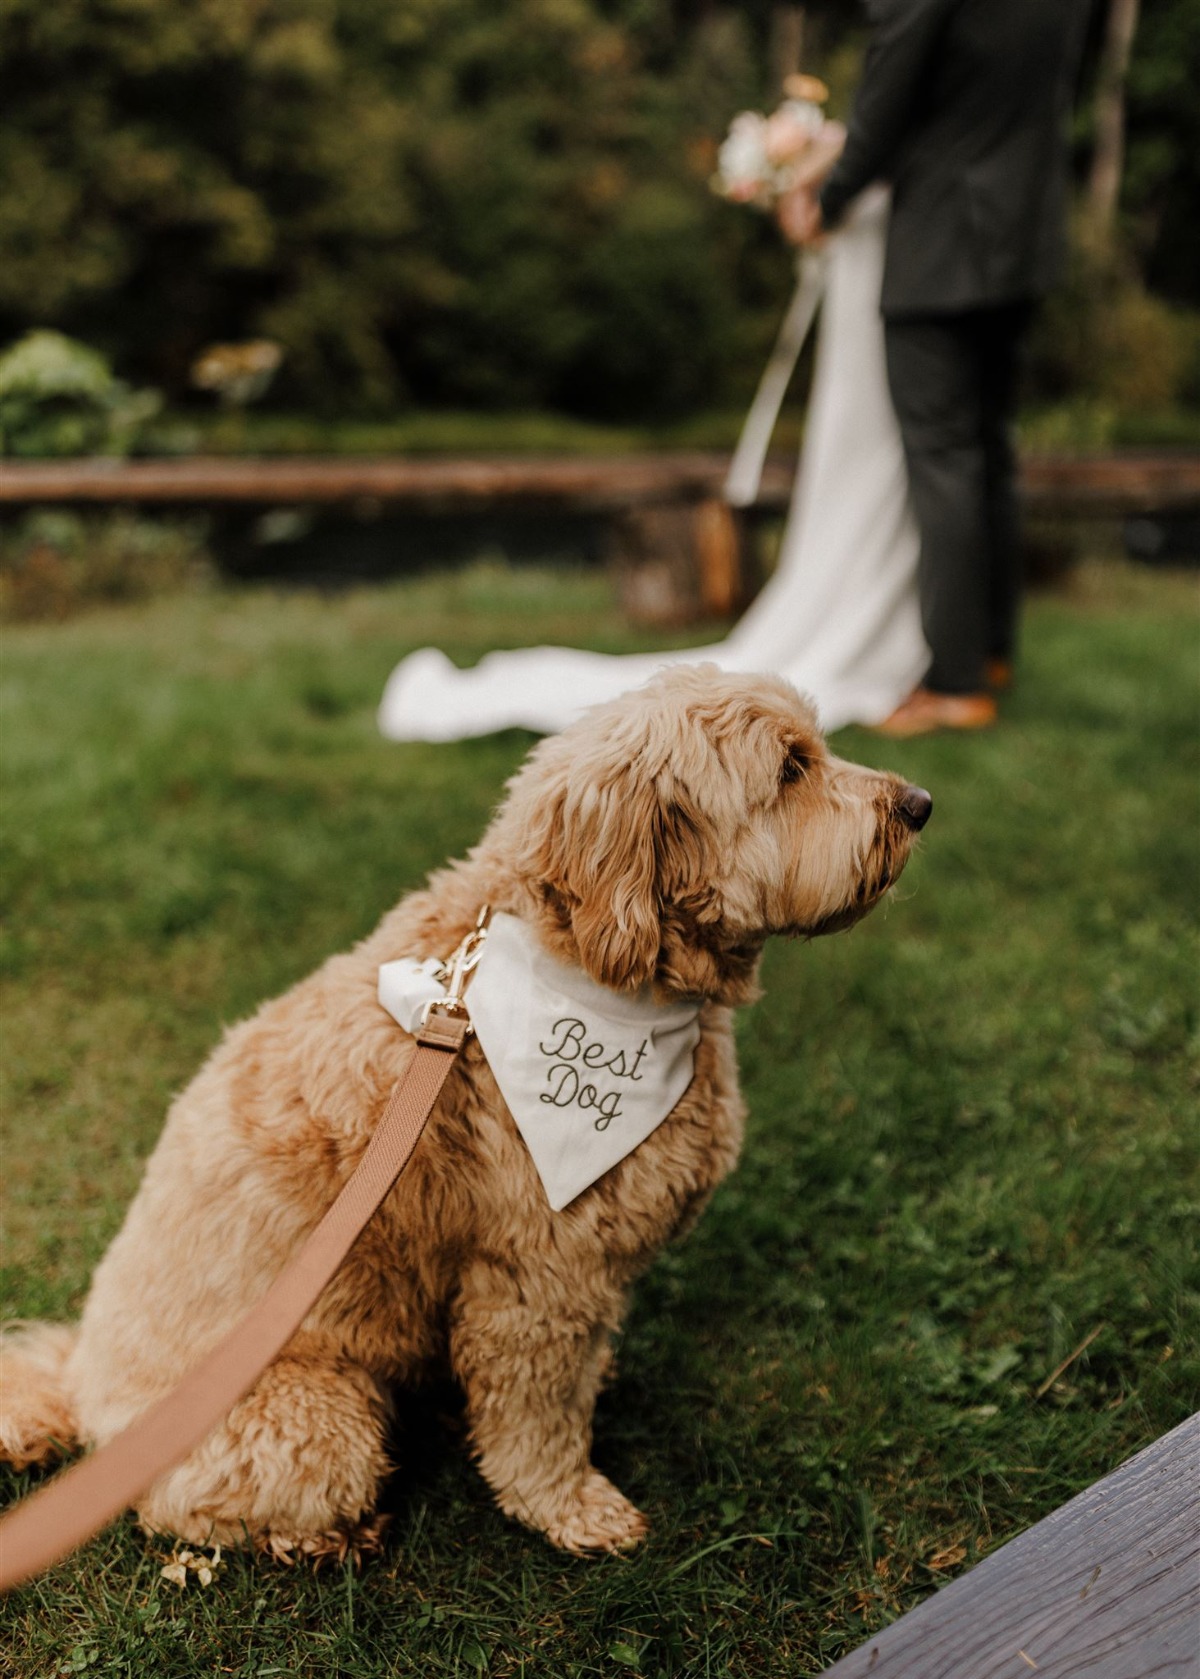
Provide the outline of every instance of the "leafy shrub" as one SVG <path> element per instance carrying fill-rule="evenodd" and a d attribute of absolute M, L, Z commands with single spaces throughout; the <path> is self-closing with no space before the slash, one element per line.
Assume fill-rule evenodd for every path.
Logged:
<path fill-rule="evenodd" d="M 1031 384 L 1045 396 L 1074 398 L 1118 412 L 1162 412 L 1195 399 L 1197 345 L 1200 317 L 1193 311 L 1173 307 L 1148 292 L 1134 268 L 1119 248 L 1100 251 L 1077 229 L 1066 282 L 1051 295 L 1040 314 L 1031 345 Z"/>
<path fill-rule="evenodd" d="M 206 584 L 213 575 L 202 521 L 150 518 L 123 511 L 83 514 L 67 511 L 40 511 L 28 514 L 11 527 L 0 531 L 0 620 L 23 621 L 64 619 L 91 605 L 140 599 Z"/>
<path fill-rule="evenodd" d="M 125 455 L 135 447 L 146 425 L 158 414 L 162 400 L 156 391 L 134 390 L 115 377 L 103 355 L 54 331 L 36 329 L 0 355 L 0 454 L 23 456 Z"/>

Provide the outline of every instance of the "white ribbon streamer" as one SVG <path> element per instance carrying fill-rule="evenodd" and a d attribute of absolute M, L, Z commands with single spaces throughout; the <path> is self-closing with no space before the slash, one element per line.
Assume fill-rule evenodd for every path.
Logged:
<path fill-rule="evenodd" d="M 805 250 L 799 258 L 797 284 L 738 441 L 725 482 L 724 495 L 730 505 L 739 507 L 752 505 L 757 497 L 764 462 L 782 402 L 801 350 L 810 331 L 825 287 L 827 262 L 823 250 Z"/>

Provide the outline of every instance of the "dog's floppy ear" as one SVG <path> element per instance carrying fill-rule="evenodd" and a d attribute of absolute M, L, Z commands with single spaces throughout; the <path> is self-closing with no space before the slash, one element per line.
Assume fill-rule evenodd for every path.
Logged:
<path fill-rule="evenodd" d="M 638 989 L 654 977 L 661 943 L 661 907 L 658 890 L 656 837 L 661 823 L 652 782 L 649 789 L 616 785 L 605 800 L 608 807 L 592 834 L 585 855 L 585 868 L 578 877 L 578 900 L 571 919 L 583 968 L 598 983 L 620 990 Z"/>
<path fill-rule="evenodd" d="M 524 860 L 536 877 L 536 885 L 564 929 L 569 925 L 582 967 L 596 982 L 618 990 L 636 990 L 654 977 L 661 941 L 656 838 L 661 825 L 656 784 L 636 763 L 623 765 L 614 773 L 610 761 L 603 776 L 595 776 L 577 763 L 559 762 L 550 786 L 541 785 L 532 844 Z M 560 738 L 542 760 L 567 756 Z"/>

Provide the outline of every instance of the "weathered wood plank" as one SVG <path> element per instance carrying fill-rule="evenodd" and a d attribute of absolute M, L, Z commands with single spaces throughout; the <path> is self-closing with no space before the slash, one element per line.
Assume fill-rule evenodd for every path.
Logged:
<path fill-rule="evenodd" d="M 1183 512 L 1200 509 L 1200 452 L 1150 455 L 1113 455 L 1090 457 L 1027 456 L 1020 464 L 1020 489 L 1028 511 L 1084 514 L 1098 517 L 1121 516 L 1142 512 Z"/>
<path fill-rule="evenodd" d="M 830 1679 L 1061 1679 L 1196 1679 L 1200 1664 L 1200 1412 L 942 1590 L 827 1671 Z"/>
<path fill-rule="evenodd" d="M 600 511 L 719 497 L 729 459 L 723 451 L 676 451 L 611 457 L 263 458 L 193 457 L 123 461 L 93 459 L 0 462 L 0 504 L 65 503 L 386 503 L 427 509 L 536 504 Z M 1020 465 L 1022 496 L 1029 510 L 1111 516 L 1144 511 L 1200 510 L 1200 453 L 1083 457 L 1028 456 Z M 770 509 L 785 506 L 792 488 L 795 458 L 775 455 L 767 463 L 759 502 Z"/>
<path fill-rule="evenodd" d="M 0 502 L 73 501 L 331 503 L 363 500 L 431 507 L 528 502 L 602 509 L 711 498 L 718 493 L 727 465 L 726 456 L 701 452 L 605 457 L 390 458 L 188 458 L 118 462 L 93 459 L 0 463 Z"/>

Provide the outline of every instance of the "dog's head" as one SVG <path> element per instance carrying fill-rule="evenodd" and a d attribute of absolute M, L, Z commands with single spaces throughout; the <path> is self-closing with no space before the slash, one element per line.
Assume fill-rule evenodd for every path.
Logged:
<path fill-rule="evenodd" d="M 895 776 L 846 763 L 827 752 L 812 706 L 781 678 L 724 674 L 712 665 L 670 667 L 650 684 L 594 709 L 564 733 L 541 742 L 517 775 L 481 851 L 511 871 L 548 947 L 604 985 L 629 991 L 650 983 L 662 994 L 709 997 L 732 1004 L 753 996 L 755 968 L 766 938 L 775 932 L 810 937 L 848 927 L 869 911 L 897 879 L 933 804 L 928 794 Z"/>

